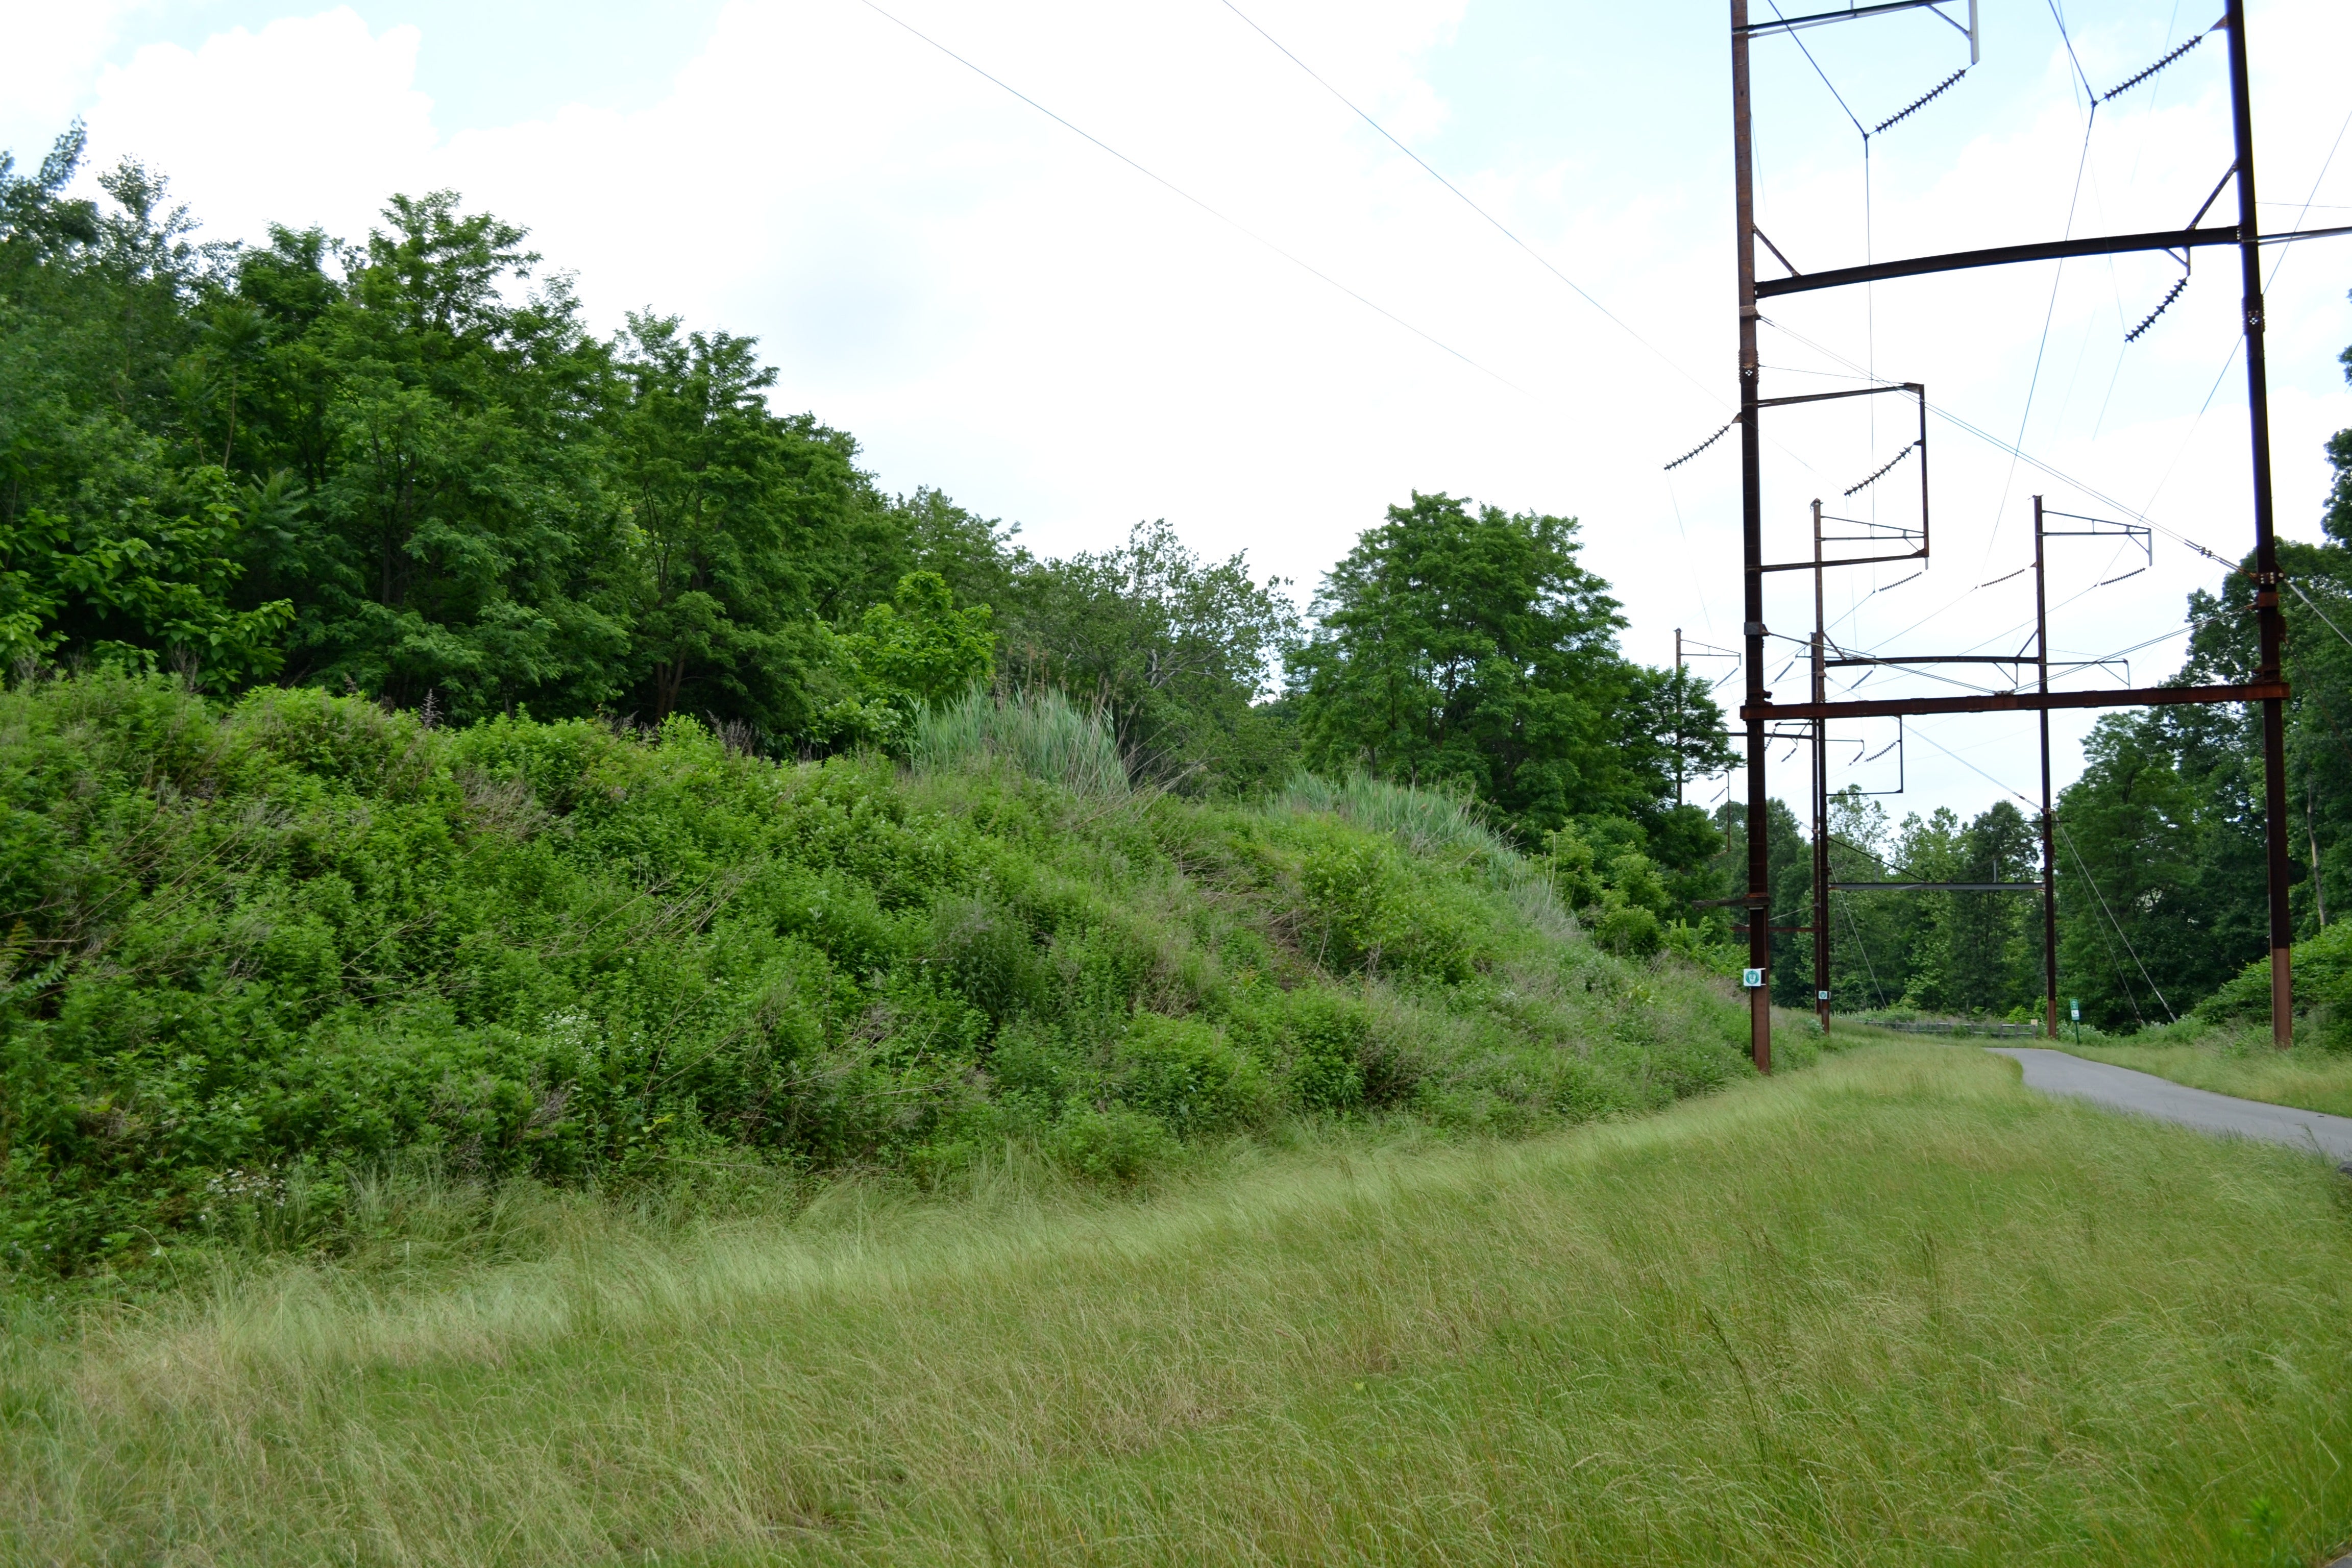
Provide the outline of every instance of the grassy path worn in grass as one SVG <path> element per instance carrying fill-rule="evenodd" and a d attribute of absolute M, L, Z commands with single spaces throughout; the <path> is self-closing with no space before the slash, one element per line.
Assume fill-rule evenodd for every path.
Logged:
<path fill-rule="evenodd" d="M 11 1561 L 227 1563 L 1278 1562 L 2282 1564 L 2308 1563 L 2352 1531 L 2352 1216 L 2342 1177 L 2289 1151 L 2224 1142 L 2030 1094 L 2010 1064 L 1972 1050 L 1894 1045 L 1665 1112 L 1516 1145 L 1239 1155 L 1235 1169 L 1129 1203 L 1020 1194 L 705 1227 L 681 1238 L 589 1226 L 549 1257 L 419 1289 L 294 1268 L 189 1304 L 8 1341 L 0 1541 Z"/>

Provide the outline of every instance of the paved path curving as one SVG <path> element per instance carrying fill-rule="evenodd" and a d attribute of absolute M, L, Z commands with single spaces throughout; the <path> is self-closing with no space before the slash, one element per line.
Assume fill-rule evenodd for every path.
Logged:
<path fill-rule="evenodd" d="M 2189 1126 L 2210 1132 L 2287 1143 L 2322 1153 L 2334 1162 L 2352 1169 L 2352 1118 L 2235 1098 L 2184 1086 L 2161 1078 L 2046 1048 L 1990 1047 L 2021 1063 L 2026 1086 L 2046 1092 L 2087 1099 L 2121 1110 Z"/>

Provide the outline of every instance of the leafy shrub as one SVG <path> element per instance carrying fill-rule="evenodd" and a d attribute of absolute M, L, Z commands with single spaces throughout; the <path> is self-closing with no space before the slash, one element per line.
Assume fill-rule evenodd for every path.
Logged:
<path fill-rule="evenodd" d="M 2329 1050 L 2352 1051 L 2352 923 L 2338 922 L 2294 945 L 2291 957 L 2296 1003 L 2313 1015 L 2316 1041 Z M 2255 961 L 2196 1005 L 2192 1016 L 2210 1022 L 2266 1022 L 2271 1016 L 2271 965 L 2267 957 Z"/>
<path fill-rule="evenodd" d="M 1276 1107 L 1273 1088 L 1259 1063 L 1213 1027 L 1198 1020 L 1142 1014 L 1133 1019 L 1116 1048 L 1110 1077 L 1111 1091 L 1122 1104 L 1155 1117 L 1180 1138 L 1230 1132 L 1263 1121 Z"/>
<path fill-rule="evenodd" d="M 1318 944 L 1318 963 L 1376 975 L 1383 971 L 1457 984 L 1475 974 L 1481 955 L 1476 935 L 1477 919 L 1458 882 L 1412 877 L 1396 850 L 1381 839 L 1338 824 L 1321 824 L 1309 828 L 1300 879 Z"/>
<path fill-rule="evenodd" d="M 1076 1171 L 1128 1181 L 1183 1140 L 1231 1137 L 1290 1112 L 1391 1107 L 1443 1125 L 1505 1130 L 1654 1104 L 1740 1071 L 1737 1004 L 1682 970 L 1635 971 L 1575 935 L 1526 862 L 1465 856 L 1435 811 L 1411 801 L 1380 831 L 1287 801 L 1257 809 L 1066 786 L 1056 757 L 1115 755 L 1107 740 L 989 753 L 1004 766 L 900 769 L 873 754 L 786 765 L 743 754 L 684 717 L 649 731 L 503 717 L 456 731 L 319 691 L 264 690 L 218 710 L 164 680 L 109 674 L 21 686 L 0 695 L 0 1253 L 20 1270 L 129 1266 L 174 1233 L 265 1246 L 328 1246 L 359 1221 L 343 1200 L 397 1166 L 479 1185 L 667 1182 L 681 1169 L 948 1168 L 987 1139 L 1031 1139 Z M 1674 1027 L 1629 1028 L 1674 999 Z"/>
<path fill-rule="evenodd" d="M 1364 1052 L 1370 1037 L 1370 1023 L 1360 1005 L 1323 990 L 1301 990 L 1286 997 L 1282 1027 L 1288 1051 L 1287 1087 L 1291 1097 L 1303 1107 L 1319 1110 L 1345 1110 L 1365 1100 Z"/>
<path fill-rule="evenodd" d="M 1043 979 L 1028 926 L 1003 906 L 984 898 L 951 897 L 941 900 L 931 909 L 929 939 L 923 958 L 942 983 L 998 1022 L 1034 1008 L 1039 1003 Z"/>
<path fill-rule="evenodd" d="M 1165 1124 L 1155 1117 L 1116 1106 L 1108 1109 L 1076 1108 L 1054 1127 L 1047 1147 L 1054 1159 L 1076 1173 L 1097 1181 L 1131 1183 L 1168 1155 L 1174 1143 Z"/>

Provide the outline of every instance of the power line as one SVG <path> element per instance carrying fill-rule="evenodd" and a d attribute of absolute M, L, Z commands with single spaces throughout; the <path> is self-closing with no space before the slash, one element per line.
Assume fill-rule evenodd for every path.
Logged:
<path fill-rule="evenodd" d="M 1798 46 L 1801 51 L 1864 140 L 1866 146 L 1870 132 L 1862 123 L 1797 33 L 1793 29 L 1788 35 Z M 1776 16 L 1787 21 L 1775 0 L 1768 0 Z"/>
<path fill-rule="evenodd" d="M 2166 1011 L 2170 1021 L 2178 1024 L 2178 1017 L 2131 943 L 2127 934 L 2116 920 L 2095 880 L 2091 877 L 2076 846 L 2063 825 L 2053 817 L 2053 825 L 2064 841 L 2108 920 L 2141 973 L 2143 980 Z M 2135 1003 L 2135 1016 L 2139 1016 Z"/>
<path fill-rule="evenodd" d="M 2128 935 L 2116 920 L 2095 879 L 2089 871 L 2063 823 L 2053 814 L 2052 823 L 2059 837 L 2065 840 L 2069 850 L 2074 857 L 2079 869 L 2123 943 L 2126 951 L 2132 956 L 2145 981 L 2170 1018 L 2177 1023 L 2178 1019 L 2129 940 Z M 1917 725 L 1913 728 L 1930 745 L 2027 805 L 2038 809 L 2038 804 L 1940 743 Z M 2126 984 L 2123 988 L 2136 1016 L 2142 1023 L 2146 1021 Z M 2118 977 L 2122 978 L 2118 963 Z M 2114 952 L 2110 943 L 2111 960 Z"/>
<path fill-rule="evenodd" d="M 2080 62 L 2063 17 L 2054 0 L 2048 0 L 2049 7 L 2058 28 L 2065 51 L 2086 97 L 2091 102 L 2095 111 L 2098 98 L 2095 89 L 2092 88 Z"/>
<path fill-rule="evenodd" d="M 1719 405 L 1728 406 L 1727 401 L 1642 335 L 1402 141 L 1230 0 L 1222 0 L 1228 10 L 1437 182 L 1602 316 Z"/>
<path fill-rule="evenodd" d="M 2232 342 L 2188 432 L 2175 448 L 2175 456 L 2148 499 L 2151 507 L 2184 458 L 2204 417 L 2243 344 L 2242 331 Z M 2306 199 L 2299 210 L 2293 227 L 2300 229 L 2347 131 L 2352 131 L 2352 110 L 2347 112 L 2315 178 Z M 2263 286 L 2265 294 L 2274 283 L 2293 246 L 2280 247 L 2280 252 Z"/>
<path fill-rule="evenodd" d="M 2038 384 L 2039 376 L 2054 318 L 2054 308 L 2063 282 L 2065 261 L 2062 258 L 2053 271 L 2053 284 L 2020 422 L 2016 446 L 2021 447 Z M 2094 100 L 2085 125 L 2084 139 L 2062 239 L 2071 238 L 2093 134 L 2098 104 Z M 2014 448 L 1989 537 L 1985 561 L 1988 565 L 1998 541 L 2018 461 Z M 2070 57 L 2074 54 L 2070 40 L 2066 46 Z M 2064 33 L 2063 18 L 2060 23 L 2062 37 Z M 2053 14 L 2056 16 L 2055 3 L 2052 0 Z"/>
<path fill-rule="evenodd" d="M 2352 647 L 2352 637 L 2348 637 L 2316 604 L 2293 578 L 2287 577 L 2284 579 L 2290 587 L 2338 637 Z"/>
<path fill-rule="evenodd" d="M 2135 508 L 1982 428 L 1933 401 L 1926 406 L 1937 417 L 2091 499 L 2213 561 L 2234 570 L 2236 563 L 2167 525 L 2155 521 L 2141 509 Z M 1759 314 L 1759 321 L 1853 371 L 1859 378 L 1884 385 L 1899 385 L 1872 374 L 1841 354 L 1770 318 Z"/>
<path fill-rule="evenodd" d="M 1886 1005 L 1884 991 L 1875 974 L 1874 966 L 1861 934 L 1849 900 L 1840 906 L 1845 914 L 1857 948 L 1864 958 L 1866 970 L 1870 976 L 1873 989 L 1883 1011 Z"/>
<path fill-rule="evenodd" d="M 1470 367 L 1525 396 L 1533 396 L 1527 390 L 1213 207 L 890 12 L 870 0 L 860 0 L 869 9 L 1209 216 L 1297 268 Z"/>

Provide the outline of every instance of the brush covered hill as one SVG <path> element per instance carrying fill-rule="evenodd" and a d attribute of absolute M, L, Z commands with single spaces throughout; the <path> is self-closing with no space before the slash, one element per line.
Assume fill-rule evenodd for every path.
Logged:
<path fill-rule="evenodd" d="M 1721 984 L 1672 958 L 1629 963 L 1591 944 L 1536 869 L 1448 800 L 1370 783 L 1306 780 L 1258 805 L 1203 804 L 1132 789 L 1103 729 L 1057 698 L 971 698 L 927 715 L 900 761 L 871 753 L 784 764 L 743 753 L 691 719 L 647 730 L 504 717 L 457 730 L 318 690 L 265 689 L 224 707 L 163 679 L 95 675 L 20 684 L 0 696 L 0 1248 L 16 1274 L 104 1271 L 268 1218 L 284 1242 L 334 1246 L 345 1194 L 370 1173 L 421 1163 L 462 1178 L 621 1186 L 747 1171 L 888 1170 L 935 1182 L 1014 1140 L 1094 1180 L 1129 1181 L 1190 1147 L 1332 1117 L 1382 1116 L 1504 1134 L 1658 1106 L 1743 1074 L 1743 1011 Z"/>

